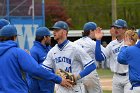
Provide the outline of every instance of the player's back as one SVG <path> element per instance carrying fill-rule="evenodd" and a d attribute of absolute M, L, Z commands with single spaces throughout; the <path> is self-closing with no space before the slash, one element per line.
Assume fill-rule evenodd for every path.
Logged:
<path fill-rule="evenodd" d="M 121 52 L 118 57 L 118 61 L 122 63 L 123 61 L 123 63 L 127 63 L 129 66 L 129 78 L 132 84 L 133 81 L 133 83 L 139 81 L 140 81 L 140 77 L 139 79 L 140 73 L 140 66 L 139 68 L 140 62 L 139 63 L 140 59 L 140 56 L 139 58 L 140 52 L 140 42 L 137 42 L 139 43 L 133 46 L 130 46 L 128 47 L 124 50 L 124 47 L 123 50 L 122 49 L 120 50 L 124 52 Z"/>
<path fill-rule="evenodd" d="M 95 50 L 96 42 L 90 38 L 88 37 L 83 37 L 79 39 L 74 42 L 75 43 L 83 48 L 90 56 L 92 58 L 95 60 Z"/>
<path fill-rule="evenodd" d="M 96 70 L 96 69 L 93 71 L 88 75 L 84 78 L 84 84 L 86 88 L 86 91 L 89 93 L 102 93 L 102 91 L 99 79 L 98 74 Z M 87 54 L 89 54 L 90 57 L 95 60 L 95 52 L 96 42 L 89 37 L 88 36 L 84 36 L 86 37 L 83 37 L 79 39 L 74 42 L 75 43 L 81 47 L 85 50 Z M 95 63 L 98 64 L 98 63 L 99 62 Z"/>
<path fill-rule="evenodd" d="M 22 71 L 19 65 L 18 58 L 18 57 L 20 53 L 18 53 L 24 51 L 22 50 L 18 48 L 17 49 L 17 44 L 13 41 L 7 41 L 3 43 L 2 41 L 0 44 L 0 61 L 1 59 L 0 66 L 0 92 L 5 93 L 27 93 L 28 89 L 26 84 L 24 80 L 22 79 L 22 75 L 21 73 Z"/>

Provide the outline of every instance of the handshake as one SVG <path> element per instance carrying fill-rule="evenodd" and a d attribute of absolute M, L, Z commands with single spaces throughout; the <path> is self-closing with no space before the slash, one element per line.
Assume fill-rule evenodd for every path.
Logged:
<path fill-rule="evenodd" d="M 62 78 L 62 81 L 60 85 L 61 85 L 68 88 L 68 87 L 72 87 L 72 86 L 76 85 L 76 80 L 77 82 L 78 77 L 71 73 L 65 71 L 61 69 L 58 69 L 56 72 L 56 74 Z"/>

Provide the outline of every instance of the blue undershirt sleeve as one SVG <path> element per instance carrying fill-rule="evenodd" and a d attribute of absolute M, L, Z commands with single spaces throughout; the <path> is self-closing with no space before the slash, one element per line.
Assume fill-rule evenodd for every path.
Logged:
<path fill-rule="evenodd" d="M 103 54 L 101 50 L 101 40 L 96 40 L 95 55 L 95 59 L 100 62 L 101 62 L 105 60 L 104 56 L 101 54 Z"/>
<path fill-rule="evenodd" d="M 92 64 L 88 66 L 83 70 L 79 73 L 81 77 L 82 78 L 87 75 L 91 73 L 92 71 L 96 69 L 96 67 L 95 63 L 92 63 Z"/>

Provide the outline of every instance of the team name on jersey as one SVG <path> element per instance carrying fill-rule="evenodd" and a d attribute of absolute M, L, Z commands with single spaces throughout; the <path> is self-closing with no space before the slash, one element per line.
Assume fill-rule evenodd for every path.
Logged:
<path fill-rule="evenodd" d="M 55 64 L 56 63 L 65 62 L 69 64 L 71 64 L 71 59 L 66 57 L 58 57 L 54 59 Z"/>
<path fill-rule="evenodd" d="M 118 53 L 120 51 L 120 47 L 116 48 L 113 50 L 114 55 L 115 54 Z"/>

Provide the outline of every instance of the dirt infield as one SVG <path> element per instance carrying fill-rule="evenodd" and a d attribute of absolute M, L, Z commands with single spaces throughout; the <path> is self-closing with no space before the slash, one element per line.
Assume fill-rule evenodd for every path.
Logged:
<path fill-rule="evenodd" d="M 112 90 L 112 78 L 100 78 L 101 83 L 103 90 Z"/>

